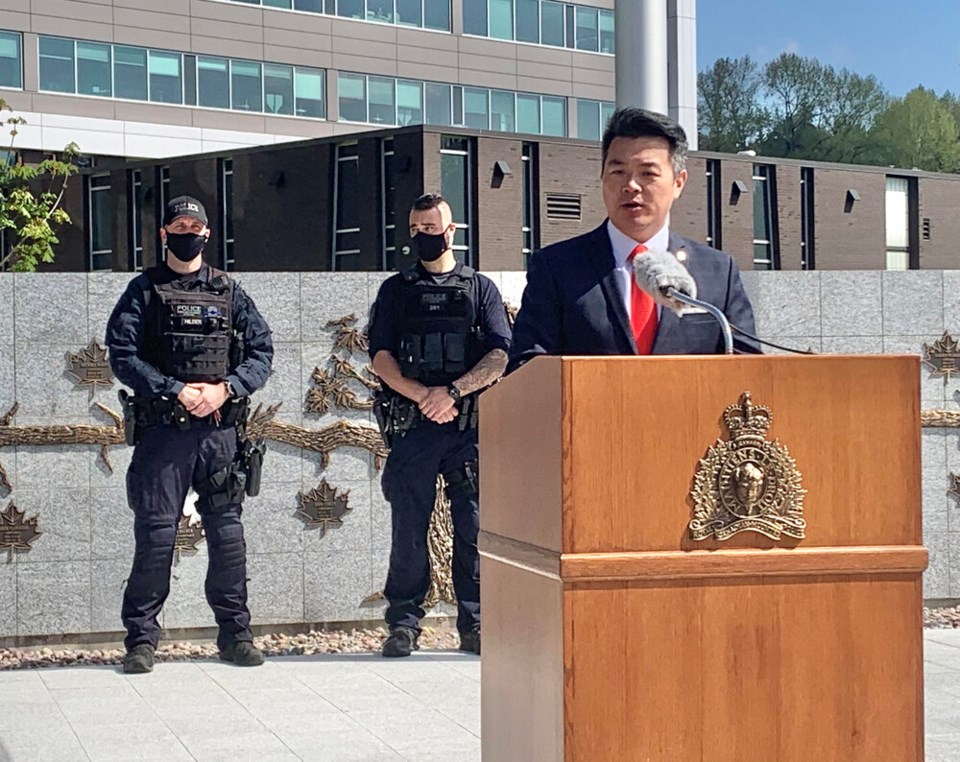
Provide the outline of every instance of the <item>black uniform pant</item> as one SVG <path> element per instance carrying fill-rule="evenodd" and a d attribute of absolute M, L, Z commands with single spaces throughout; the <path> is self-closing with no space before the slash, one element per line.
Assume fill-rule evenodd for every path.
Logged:
<path fill-rule="evenodd" d="M 128 501 L 135 514 L 135 552 L 132 570 L 126 585 L 122 608 L 122 619 L 127 632 L 125 644 L 128 650 L 139 644 L 157 645 L 161 634 L 157 618 L 168 595 L 175 537 L 188 490 L 192 486 L 196 491 L 213 474 L 233 462 L 237 451 L 237 434 L 233 427 L 220 428 L 209 420 L 192 420 L 190 429 L 181 431 L 172 425 L 148 426 L 135 448 L 127 477 Z M 205 593 L 219 627 L 218 644 L 221 648 L 234 641 L 252 641 L 249 611 L 247 607 L 246 550 L 240 517 L 242 509 L 240 503 L 231 503 L 210 511 L 200 510 L 209 557 Z"/>
<path fill-rule="evenodd" d="M 419 621 L 425 614 L 422 605 L 429 590 L 430 574 L 427 540 L 429 523 L 436 498 L 436 479 L 439 474 L 463 469 L 464 464 L 478 460 L 478 440 L 476 428 L 460 431 L 456 420 L 442 425 L 423 419 L 417 426 L 395 441 L 385 464 L 382 482 L 383 494 L 392 506 L 392 543 L 388 575 L 384 592 L 389 604 L 384 618 L 390 627 L 405 626 L 419 631 Z M 450 495 L 454 534 L 452 568 L 452 582 L 458 602 L 457 628 L 461 633 L 480 625 L 479 560 L 477 541 L 479 526 L 479 505 L 477 492 Z"/>

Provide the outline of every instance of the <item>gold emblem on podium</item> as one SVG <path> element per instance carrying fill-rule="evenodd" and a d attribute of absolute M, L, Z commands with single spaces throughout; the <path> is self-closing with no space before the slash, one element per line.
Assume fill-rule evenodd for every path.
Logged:
<path fill-rule="evenodd" d="M 730 437 L 729 441 L 718 440 L 700 461 L 691 495 L 695 508 L 689 527 L 694 540 L 703 540 L 713 536 L 722 541 L 742 531 L 755 531 L 777 541 L 784 535 L 799 539 L 805 536 L 806 521 L 803 516 L 803 499 L 802 476 L 785 446 L 778 442 L 765 439 L 772 422 L 772 413 L 768 407 L 753 405 L 750 392 L 743 392 L 738 403 L 728 407 L 723 415 Z"/>

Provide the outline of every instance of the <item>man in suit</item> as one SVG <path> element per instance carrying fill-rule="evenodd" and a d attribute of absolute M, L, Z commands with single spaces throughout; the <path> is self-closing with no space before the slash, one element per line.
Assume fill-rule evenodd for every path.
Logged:
<path fill-rule="evenodd" d="M 686 164 L 687 140 L 682 127 L 667 116 L 637 108 L 622 108 L 613 114 L 605 131 L 602 146 L 602 193 L 608 217 L 598 228 L 583 235 L 548 246 L 532 257 L 520 310 L 516 320 L 508 372 L 538 355 L 720 354 L 724 347 L 720 327 L 710 314 L 689 314 L 679 317 L 670 310 L 662 310 L 634 283 L 632 258 L 650 252 L 673 252 L 697 282 L 698 298 L 720 308 L 734 326 L 755 334 L 753 313 L 734 260 L 727 254 L 669 232 L 669 215 L 673 202 L 681 195 L 687 178 Z M 734 347 L 743 352 L 757 352 L 752 344 L 737 339 Z"/>

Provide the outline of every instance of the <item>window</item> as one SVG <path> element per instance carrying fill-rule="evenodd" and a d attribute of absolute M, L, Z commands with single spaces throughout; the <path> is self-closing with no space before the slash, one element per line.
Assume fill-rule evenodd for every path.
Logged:
<path fill-rule="evenodd" d="M 575 16 L 576 20 L 576 45 L 577 49 L 595 52 L 599 51 L 599 36 L 598 13 L 597 9 L 577 7 Z"/>
<path fill-rule="evenodd" d="M 159 189 L 156 199 L 155 219 L 162 223 L 165 208 L 171 198 L 170 175 L 170 171 L 169 166 L 159 166 L 156 171 L 156 184 Z M 156 240 L 157 262 L 164 260 L 164 247 L 158 231 Z"/>
<path fill-rule="evenodd" d="M 449 202 L 453 215 L 453 220 L 457 227 L 452 248 L 457 259 L 467 265 L 475 266 L 476 254 L 473 249 L 472 208 L 472 147 L 469 139 L 443 136 L 441 140 L 441 194 Z"/>
<path fill-rule="evenodd" d="M 221 265 L 223 270 L 227 271 L 235 269 L 234 234 L 233 193 L 234 176 L 232 159 L 228 158 L 219 159 L 221 214 L 220 230 L 221 238 Z"/>
<path fill-rule="evenodd" d="M 404 126 L 423 123 L 423 83 L 413 81 L 397 80 L 397 125 Z"/>
<path fill-rule="evenodd" d="M 815 211 L 814 188 L 814 169 L 809 167 L 801 167 L 801 174 L 801 270 L 815 270 Z"/>
<path fill-rule="evenodd" d="M 39 37 L 39 86 L 40 90 L 51 92 L 76 93 L 74 50 L 74 41 L 59 38 L 47 37 Z"/>
<path fill-rule="evenodd" d="M 463 0 L 463 29 L 465 34 L 576 49 L 613 55 L 615 47 L 614 11 L 550 0 Z"/>
<path fill-rule="evenodd" d="M 364 0 L 338 0 L 337 7 L 337 15 L 348 18 L 361 19 L 365 19 Z"/>
<path fill-rule="evenodd" d="M 464 112 L 463 119 L 465 126 L 480 129 L 490 129 L 489 108 L 489 90 L 465 87 L 463 91 L 464 95 Z"/>
<path fill-rule="evenodd" d="M 22 88 L 22 70 L 21 35 L 13 32 L 0 32 L 0 87 Z M 2 258 L 2 249 L 0 249 L 0 258 Z"/>
<path fill-rule="evenodd" d="M 425 83 L 425 92 L 426 125 L 452 125 L 451 98 L 451 89 L 449 85 Z"/>
<path fill-rule="evenodd" d="M 540 134 L 541 130 L 541 105 L 539 96 L 524 94 L 518 94 L 516 99 L 517 115 L 517 131 L 523 133 L 536 134 Z"/>
<path fill-rule="evenodd" d="M 422 27 L 422 14 L 423 10 L 421 0 L 396 0 L 396 21 L 398 25 L 418 27 Z"/>
<path fill-rule="evenodd" d="M 264 111 L 269 114 L 293 115 L 294 111 L 294 91 L 293 68 L 289 66 L 270 64 L 265 64 L 263 68 L 264 100 Z"/>
<path fill-rule="evenodd" d="M 40 37 L 40 90 L 118 98 L 272 114 L 318 118 L 325 118 L 324 86 L 325 72 L 317 69 L 209 56 L 200 56 L 132 47 L 48 37 Z M 3 71 L 3 37 L 0 35 L 0 79 Z"/>
<path fill-rule="evenodd" d="M 129 267 L 133 272 L 143 271 L 142 209 L 143 191 L 141 170 L 129 170 L 127 174 L 128 200 L 128 212 L 129 250 L 130 254 Z"/>
<path fill-rule="evenodd" d="M 760 270 L 780 270 L 776 210 L 776 178 L 774 165 L 756 164 L 753 171 L 754 191 L 754 268 Z"/>
<path fill-rule="evenodd" d="M 81 94 L 111 97 L 112 93 L 111 45 L 106 44 L 77 41 L 76 45 L 77 77 L 77 92 Z"/>
<path fill-rule="evenodd" d="M 537 144 L 524 142 L 522 146 L 521 162 L 522 166 L 522 201 L 523 209 L 522 232 L 522 255 L 525 270 L 528 266 L 530 257 L 535 250 L 539 248 L 539 229 L 538 220 L 539 216 L 538 163 Z"/>
<path fill-rule="evenodd" d="M 113 51 L 114 77 L 114 93 L 117 98 L 146 101 L 148 99 L 147 50 L 142 48 L 119 46 L 114 46 Z"/>
<path fill-rule="evenodd" d="M 423 15 L 425 28 L 443 31 L 451 31 L 451 23 L 450 0 L 423 0 L 423 4 L 424 11 Z"/>
<path fill-rule="evenodd" d="M 606 124 L 613 112 L 615 105 L 611 102 L 604 102 L 582 99 L 577 99 L 577 138 L 596 141 L 601 141 Z"/>
<path fill-rule="evenodd" d="M 148 57 L 149 89 L 150 100 L 153 102 L 179 104 L 183 103 L 183 91 L 181 74 L 182 54 L 150 50 Z"/>
<path fill-rule="evenodd" d="M 718 249 L 722 248 L 721 237 L 722 210 L 721 203 L 721 161 L 707 159 L 706 164 L 707 217 L 707 227 L 706 242 L 714 248 Z"/>
<path fill-rule="evenodd" d="M 357 142 L 336 145 L 336 170 L 334 180 L 334 214 L 333 271 L 344 269 L 342 258 L 360 253 L 360 185 L 358 147 Z"/>
<path fill-rule="evenodd" d="M 89 271 L 112 269 L 113 251 L 113 222 L 109 175 L 93 175 L 88 178 L 88 229 Z"/>
<path fill-rule="evenodd" d="M 235 110 L 258 112 L 262 112 L 262 73 L 260 64 L 248 61 L 231 60 L 231 107 Z"/>
<path fill-rule="evenodd" d="M 910 268 L 909 201 L 909 178 L 889 176 L 886 179 L 885 206 L 886 246 L 886 270 L 906 270 Z"/>
<path fill-rule="evenodd" d="M 377 21 L 383 23 L 394 23 L 394 4 L 393 0 L 366 0 L 366 19 L 372 21 Z"/>
<path fill-rule="evenodd" d="M 395 207 L 396 178 L 395 171 L 395 158 L 392 139 L 383 139 L 381 143 L 381 182 L 380 186 L 381 198 L 382 249 L 381 270 L 390 271 L 396 269 L 396 230 Z"/>
<path fill-rule="evenodd" d="M 513 0 L 488 0 L 488 37 L 506 40 L 514 40 L 513 10 Z"/>
<path fill-rule="evenodd" d="M 450 0 L 231 0 L 234 2 L 283 9 L 338 16 L 357 20 L 447 31 L 451 31 L 450 16 Z"/>
<path fill-rule="evenodd" d="M 565 98 L 559 97 L 542 96 L 542 135 L 562 137 L 567 136 L 566 113 L 567 106 Z"/>
<path fill-rule="evenodd" d="M 514 132 L 516 128 L 515 117 L 515 102 L 516 96 L 513 92 L 497 91 L 490 91 L 490 106 L 491 128 L 498 131 L 507 132 Z"/>
<path fill-rule="evenodd" d="M 221 58 L 198 57 L 197 64 L 198 103 L 200 106 L 227 109 L 230 104 L 230 89 L 229 60 Z"/>
<path fill-rule="evenodd" d="M 326 113 L 324 95 L 324 71 L 310 68 L 296 67 L 294 73 L 295 110 L 297 116 L 324 118 Z"/>
<path fill-rule="evenodd" d="M 368 120 L 374 124 L 395 125 L 396 119 L 395 80 L 391 79 L 372 76 L 368 78 L 367 85 L 369 100 Z"/>
<path fill-rule="evenodd" d="M 362 75 L 345 74 L 341 73 L 338 78 L 340 121 L 367 122 L 366 98 L 366 77 Z"/>

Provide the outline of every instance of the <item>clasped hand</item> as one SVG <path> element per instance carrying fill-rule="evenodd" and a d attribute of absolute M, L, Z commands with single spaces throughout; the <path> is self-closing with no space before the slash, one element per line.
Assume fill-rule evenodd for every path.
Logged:
<path fill-rule="evenodd" d="M 212 414 L 219 420 L 219 411 L 227 399 L 227 387 L 223 382 L 215 383 L 198 383 L 187 383 L 178 395 L 178 399 L 188 412 L 197 417 L 202 418 Z"/>
<path fill-rule="evenodd" d="M 428 387 L 424 396 L 418 402 L 419 409 L 424 416 L 430 420 L 440 424 L 447 423 L 455 419 L 459 413 L 454 400 L 450 395 L 446 387 Z"/>

